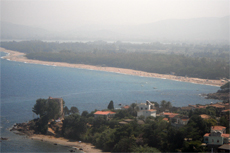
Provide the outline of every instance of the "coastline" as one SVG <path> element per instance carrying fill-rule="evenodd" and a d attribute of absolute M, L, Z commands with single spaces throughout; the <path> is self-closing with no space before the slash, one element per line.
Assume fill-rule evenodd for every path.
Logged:
<path fill-rule="evenodd" d="M 150 77 L 154 78 L 167 79 L 176 81 L 187 82 L 192 83 L 205 85 L 218 86 L 218 87 L 223 85 L 228 82 L 227 81 L 217 80 L 211 80 L 196 78 L 192 78 L 188 77 L 178 76 L 166 74 L 151 73 L 147 72 L 129 69 L 122 68 L 108 67 L 95 66 L 91 65 L 77 64 L 73 64 L 60 62 L 56 62 L 44 61 L 28 59 L 25 57 L 25 53 L 23 53 L 16 51 L 8 50 L 4 48 L 0 47 L 0 51 L 3 52 L 7 53 L 9 54 L 1 58 L 13 61 L 28 63 L 37 64 L 54 66 L 65 67 L 69 67 L 73 68 L 84 69 L 93 70 L 110 72 L 123 74 L 132 75 L 143 77 Z"/>
<path fill-rule="evenodd" d="M 62 137 L 56 137 L 48 135 L 36 134 L 32 134 L 34 135 L 29 136 L 30 139 L 35 140 L 46 142 L 53 143 L 55 145 L 59 145 L 71 147 L 73 148 L 70 150 L 79 150 L 83 152 L 90 153 L 94 152 L 95 153 L 102 153 L 102 150 L 94 148 L 96 147 L 94 146 L 90 143 L 81 142 L 77 141 L 73 141 L 68 139 L 66 139 Z M 79 149 L 81 148 L 82 150 Z"/>

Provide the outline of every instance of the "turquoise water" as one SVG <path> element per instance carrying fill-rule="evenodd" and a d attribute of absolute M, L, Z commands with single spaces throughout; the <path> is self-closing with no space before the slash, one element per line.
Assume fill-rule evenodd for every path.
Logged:
<path fill-rule="evenodd" d="M 68 148 L 38 141 L 33 141 L 24 137 L 12 133 L 8 130 L 14 123 L 25 122 L 36 117 L 32 112 L 32 108 L 37 98 L 62 97 L 68 107 L 76 106 L 81 112 L 85 110 L 90 111 L 103 109 L 107 108 L 110 101 L 113 100 L 116 108 L 118 108 L 118 104 L 130 104 L 136 102 L 144 102 L 147 100 L 159 102 L 163 100 L 170 101 L 175 106 L 186 106 L 189 104 L 206 104 L 212 102 L 217 102 L 214 100 L 206 100 L 198 94 L 216 92 L 220 87 L 194 84 L 168 80 L 153 78 L 133 76 L 114 73 L 80 69 L 50 66 L 17 62 L 1 59 L 1 137 L 9 137 L 9 141 L 3 141 L 0 143 L 2 152 L 58 152 L 56 151 L 63 152 L 70 150 Z M 4 52 L 2 56 L 6 55 Z"/>

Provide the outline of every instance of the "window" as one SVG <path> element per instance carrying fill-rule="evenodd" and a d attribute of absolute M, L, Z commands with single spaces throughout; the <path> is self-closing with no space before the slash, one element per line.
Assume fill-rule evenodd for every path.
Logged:
<path fill-rule="evenodd" d="M 143 109 L 141 106 L 141 111 Z"/>

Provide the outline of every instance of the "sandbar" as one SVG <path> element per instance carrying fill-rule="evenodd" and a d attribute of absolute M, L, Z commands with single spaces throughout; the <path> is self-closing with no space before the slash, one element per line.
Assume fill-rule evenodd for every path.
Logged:
<path fill-rule="evenodd" d="M 96 70 L 100 71 L 104 71 L 117 73 L 131 75 L 139 76 L 144 77 L 149 77 L 165 79 L 173 80 L 177 81 L 193 83 L 206 85 L 217 86 L 221 86 L 228 82 L 230 80 L 216 80 L 204 79 L 187 77 L 171 75 L 169 74 L 164 74 L 152 73 L 141 71 L 129 69 L 112 67 L 106 67 L 89 65 L 81 64 L 73 64 L 61 62 L 41 61 L 39 60 L 29 59 L 24 56 L 27 54 L 16 51 L 9 50 L 0 47 L 0 51 L 3 52 L 8 53 L 6 56 L 2 57 L 2 58 L 13 61 L 28 63 L 38 64 L 54 66 L 67 67 L 82 69 Z"/>

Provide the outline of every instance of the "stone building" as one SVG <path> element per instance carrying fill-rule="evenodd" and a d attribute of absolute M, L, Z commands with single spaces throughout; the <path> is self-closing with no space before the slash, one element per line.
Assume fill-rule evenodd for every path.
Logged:
<path fill-rule="evenodd" d="M 62 118 L 64 116 L 63 109 L 63 99 L 61 98 L 56 98 L 50 97 L 49 96 L 48 101 L 51 100 L 53 100 L 57 102 L 59 104 L 60 108 L 60 114 Z"/>

